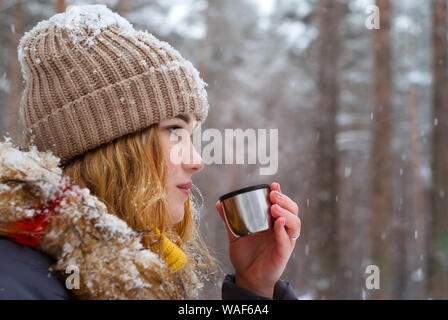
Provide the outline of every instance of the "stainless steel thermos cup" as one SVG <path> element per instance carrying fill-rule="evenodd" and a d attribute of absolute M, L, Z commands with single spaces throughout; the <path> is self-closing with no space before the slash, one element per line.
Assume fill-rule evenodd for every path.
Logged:
<path fill-rule="evenodd" d="M 227 225 L 231 231 L 236 237 L 240 237 L 249 235 L 272 228 L 273 224 L 273 219 L 270 213 L 271 204 L 269 198 L 270 188 L 268 184 L 260 184 L 236 190 L 226 194 L 222 195 L 219 199 L 222 204 L 223 211 Z"/>

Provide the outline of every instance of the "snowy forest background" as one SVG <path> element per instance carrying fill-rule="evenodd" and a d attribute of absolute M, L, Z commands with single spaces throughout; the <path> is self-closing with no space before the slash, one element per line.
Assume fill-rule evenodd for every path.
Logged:
<path fill-rule="evenodd" d="M 207 83 L 210 106 L 209 116 L 201 129 L 271 128 L 279 130 L 279 170 L 274 176 L 259 176 L 259 165 L 208 165 L 194 180 L 205 198 L 201 228 L 202 234 L 219 259 L 225 272 L 233 272 L 227 253 L 228 244 L 224 227 L 214 206 L 219 196 L 234 189 L 260 183 L 279 182 L 283 192 L 299 203 L 302 231 L 293 255 L 282 277 L 290 282 L 301 299 L 448 299 L 448 153 L 447 0 L 233 0 L 39 1 L 0 0 L 0 128 L 2 136 L 7 133 L 19 142 L 21 129 L 17 123 L 18 107 L 23 86 L 17 55 L 18 39 L 38 22 L 64 10 L 67 5 L 101 3 L 124 16 L 138 29 L 145 29 L 169 43 L 196 66 Z M 368 15 L 365 8 L 375 3 L 380 10 L 380 30 L 370 30 L 364 25 Z M 380 290 L 369 290 L 366 286 L 366 266 L 378 265 L 380 272 Z M 202 299 L 220 299 L 220 283 L 207 285 Z"/>

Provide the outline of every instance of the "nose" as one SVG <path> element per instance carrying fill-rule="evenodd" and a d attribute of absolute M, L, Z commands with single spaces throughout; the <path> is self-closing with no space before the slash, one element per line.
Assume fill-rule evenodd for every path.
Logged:
<path fill-rule="evenodd" d="M 194 173 L 196 173 L 202 170 L 204 166 L 204 162 L 201 156 L 196 150 L 193 144 L 193 143 L 190 142 L 190 153 L 191 157 L 184 162 L 183 165 L 185 169 Z"/>

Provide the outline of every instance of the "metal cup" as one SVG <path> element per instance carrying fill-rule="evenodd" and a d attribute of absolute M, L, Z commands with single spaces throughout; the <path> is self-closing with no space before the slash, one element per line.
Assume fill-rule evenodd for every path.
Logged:
<path fill-rule="evenodd" d="M 269 198 L 270 188 L 268 184 L 261 184 L 236 190 L 226 194 L 222 195 L 219 199 L 222 204 L 224 214 L 227 225 L 233 234 L 237 237 L 247 236 L 255 233 L 267 230 L 273 227 L 273 219 L 270 213 L 271 204 Z"/>

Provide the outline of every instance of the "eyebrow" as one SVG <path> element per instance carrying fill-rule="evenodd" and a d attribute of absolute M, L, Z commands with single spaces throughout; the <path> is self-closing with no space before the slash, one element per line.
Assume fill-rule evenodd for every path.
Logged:
<path fill-rule="evenodd" d="M 189 116 L 182 114 L 178 114 L 180 115 L 175 116 L 175 118 L 178 118 L 184 121 L 188 124 L 190 123 L 190 119 Z"/>

